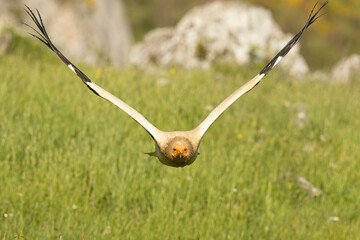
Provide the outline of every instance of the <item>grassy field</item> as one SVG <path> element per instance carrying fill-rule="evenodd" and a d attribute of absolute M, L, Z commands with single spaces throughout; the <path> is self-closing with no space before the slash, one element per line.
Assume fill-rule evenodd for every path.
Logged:
<path fill-rule="evenodd" d="M 360 230 L 360 145 L 360 81 L 353 81 L 348 85 L 336 85 L 308 80 L 294 83 L 289 76 L 277 69 L 270 73 L 261 84 L 234 104 L 206 133 L 199 150 L 201 154 L 192 166 L 177 169 L 161 165 L 157 159 L 149 157 L 143 153 L 155 150 L 150 136 L 127 115 L 110 103 L 97 97 L 83 85 L 79 79 L 49 51 L 38 44 L 23 50 L 19 49 L 0 58 L 0 239 L 237 239 L 358 239 Z M 140 112 L 160 129 L 172 131 L 192 129 L 206 117 L 210 109 L 260 70 L 261 66 L 244 67 L 228 66 L 215 66 L 209 70 L 192 70 L 170 69 L 159 71 L 144 71 L 133 69 L 120 70 L 105 68 L 101 75 L 95 67 L 81 66 L 90 78 L 124 100 Z M 295 182 L 300 175 L 322 191 L 320 196 L 312 197 Z M 338 217 L 339 221 L 331 221 L 331 217 Z"/>

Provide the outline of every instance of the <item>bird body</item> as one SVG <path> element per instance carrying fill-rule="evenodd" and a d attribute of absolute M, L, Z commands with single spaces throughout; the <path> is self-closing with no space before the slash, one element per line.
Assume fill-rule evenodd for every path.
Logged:
<path fill-rule="evenodd" d="M 174 167 L 183 167 L 192 164 L 198 156 L 198 150 L 200 143 L 201 138 L 200 133 L 198 128 L 190 131 L 186 131 L 164 132 L 159 130 L 159 132 L 156 136 L 155 143 L 155 152 L 147 153 L 151 156 L 157 157 L 163 164 Z"/>
<path fill-rule="evenodd" d="M 307 28 L 319 18 L 318 13 L 327 4 L 327 0 L 313 15 L 313 12 L 317 4 L 313 8 L 305 25 L 279 52 L 255 77 L 235 91 L 215 108 L 202 123 L 192 130 L 188 131 L 183 131 L 165 132 L 160 130 L 154 126 L 143 116 L 134 109 L 118 98 L 94 83 L 80 70 L 65 57 L 54 45 L 51 41 L 47 33 L 39 11 L 37 11 L 38 17 L 27 7 L 26 11 L 38 28 L 37 30 L 30 26 L 38 35 L 30 34 L 38 39 L 51 49 L 83 82 L 89 89 L 97 95 L 109 101 L 117 106 L 129 115 L 143 127 L 148 132 L 155 142 L 155 152 L 147 153 L 158 158 L 160 162 L 168 166 L 177 167 L 183 167 L 192 164 L 196 159 L 199 154 L 198 150 L 202 137 L 208 129 L 225 110 L 229 107 L 241 96 L 254 88 L 267 73 L 276 66 L 300 39 Z"/>

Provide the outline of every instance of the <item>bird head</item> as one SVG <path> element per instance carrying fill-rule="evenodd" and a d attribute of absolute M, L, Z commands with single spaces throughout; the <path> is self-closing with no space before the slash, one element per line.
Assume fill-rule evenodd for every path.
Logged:
<path fill-rule="evenodd" d="M 170 139 L 167 143 L 163 150 L 160 149 L 163 154 L 164 158 L 159 158 L 161 162 L 162 162 L 167 165 L 177 167 L 183 167 L 187 165 L 189 165 L 195 160 L 197 155 L 197 151 L 196 146 L 194 146 L 188 138 L 181 136 L 177 136 L 175 137 Z"/>
<path fill-rule="evenodd" d="M 172 157 L 175 158 L 182 159 L 187 157 L 188 153 L 188 148 L 186 146 L 182 145 L 177 145 L 172 147 Z"/>

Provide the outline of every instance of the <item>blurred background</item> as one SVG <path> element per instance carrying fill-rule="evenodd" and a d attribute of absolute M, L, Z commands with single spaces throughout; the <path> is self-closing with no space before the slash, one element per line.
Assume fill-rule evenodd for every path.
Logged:
<path fill-rule="evenodd" d="M 141 42 L 149 31 L 158 28 L 173 27 L 194 7 L 215 1 L 207 0 L 107 0 L 102 1 L 92 0 L 79 0 L 75 1 L 63 0 L 46 1 L 42 0 L 16 0 L 12 1 L 0 0 L 0 27 L 12 22 L 29 21 L 23 10 L 23 4 L 39 9 L 55 42 L 66 49 L 70 48 L 70 55 L 79 51 L 80 59 L 93 63 L 98 63 L 104 59 L 116 65 L 126 63 L 132 44 Z M 301 41 L 301 48 L 300 53 L 305 59 L 311 70 L 321 69 L 328 70 L 341 59 L 355 53 L 360 53 L 360 14 L 360 2 L 356 0 L 348 0 L 346 1 L 331 1 L 324 11 L 325 15 L 307 33 L 306 39 Z M 279 0 L 275 1 L 255 0 L 235 0 L 231 2 L 247 2 L 255 7 L 259 6 L 270 10 L 273 18 L 283 32 L 293 34 L 297 33 L 304 23 L 315 2 L 311 0 Z M 261 26 L 263 19 L 259 18 L 255 22 Z M 91 49 L 95 52 L 93 56 L 89 56 Z M 88 56 L 82 56 L 85 51 Z M 3 37 L 0 42 L 5 42 Z"/>
<path fill-rule="evenodd" d="M 325 10 L 326 15 L 312 27 L 311 31 L 306 33 L 307 39 L 301 42 L 301 52 L 312 69 L 322 68 L 331 66 L 337 62 L 341 58 L 354 53 L 360 53 L 360 1 L 356 0 L 348 0 L 346 1 L 330 1 Z M 156 27 L 173 26 L 180 20 L 182 16 L 194 6 L 210 2 L 210 0 L 124 0 L 134 36 L 135 41 L 140 41 L 146 32 Z M 242 0 L 255 5 L 259 5 L 271 10 L 273 17 L 280 26 L 283 31 L 289 33 L 297 33 L 299 29 L 303 24 L 313 6 L 316 1 L 308 0 L 278 0 L 274 1 L 260 0 Z M 261 18 L 258 22 L 261 23 Z"/>

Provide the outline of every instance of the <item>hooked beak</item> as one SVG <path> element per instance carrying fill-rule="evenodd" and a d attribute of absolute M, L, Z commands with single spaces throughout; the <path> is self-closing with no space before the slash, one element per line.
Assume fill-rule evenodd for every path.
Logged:
<path fill-rule="evenodd" d="M 180 159 L 183 158 L 183 155 L 181 151 L 178 155 Z"/>

